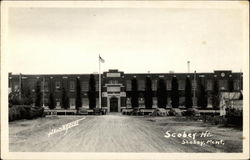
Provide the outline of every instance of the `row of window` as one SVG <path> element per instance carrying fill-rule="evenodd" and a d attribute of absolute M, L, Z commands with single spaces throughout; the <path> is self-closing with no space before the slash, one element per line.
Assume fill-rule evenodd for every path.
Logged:
<path fill-rule="evenodd" d="M 220 90 L 227 90 L 228 88 L 228 80 L 219 80 L 219 86 Z M 138 80 L 138 90 L 145 90 L 145 80 Z M 213 80 L 207 80 L 206 83 L 205 88 L 206 86 L 206 90 L 212 90 L 213 88 Z M 181 90 L 185 90 L 185 80 L 178 80 L 178 89 Z M 240 90 L 240 81 L 238 80 L 234 80 L 233 83 L 234 90 Z M 126 89 L 127 91 L 131 91 L 132 87 L 131 82 L 131 80 L 127 80 L 126 83 Z M 166 80 L 166 88 L 167 90 L 171 90 L 172 86 L 172 81 L 170 80 Z M 152 80 L 152 90 L 155 91 L 157 90 L 157 80 Z M 192 87 L 193 91 L 194 89 L 197 85 L 197 81 L 196 80 L 196 84 L 194 80 L 192 80 Z"/>
<path fill-rule="evenodd" d="M 228 80 L 219 80 L 219 86 L 220 90 L 227 90 L 228 88 Z M 81 84 L 81 90 L 86 92 L 87 91 L 89 90 L 89 82 L 87 81 L 82 81 Z M 48 81 L 43 82 L 42 80 L 41 86 L 41 90 L 47 92 L 49 91 L 49 85 Z M 145 90 L 145 80 L 138 80 L 138 90 L 142 90 L 141 91 Z M 76 82 L 74 81 L 70 81 L 69 84 L 69 91 L 71 92 L 75 92 L 76 88 Z M 212 90 L 213 88 L 213 80 L 207 80 L 206 83 L 205 88 L 206 86 L 206 90 Z M 179 90 L 185 90 L 185 80 L 178 80 L 178 84 Z M 233 86 L 234 90 L 240 90 L 240 81 L 238 80 L 234 80 L 233 82 Z M 62 85 L 61 81 L 56 81 L 55 84 L 55 91 L 61 91 L 62 87 Z M 131 91 L 132 87 L 131 82 L 131 80 L 127 80 L 126 83 L 126 89 L 127 91 Z M 172 84 L 171 80 L 166 80 L 166 88 L 167 90 L 171 90 Z M 152 90 L 155 91 L 157 90 L 157 80 L 152 80 Z M 19 84 L 17 83 L 15 84 L 14 85 L 14 90 L 18 90 L 19 86 Z M 97 80 L 96 82 L 96 91 L 100 90 L 99 89 L 99 84 Z M 194 91 L 195 84 L 193 79 L 192 81 L 192 87 Z M 116 85 L 117 81 L 111 81 L 115 83 Z M 35 86 L 33 86 L 33 89 L 35 89 Z"/>

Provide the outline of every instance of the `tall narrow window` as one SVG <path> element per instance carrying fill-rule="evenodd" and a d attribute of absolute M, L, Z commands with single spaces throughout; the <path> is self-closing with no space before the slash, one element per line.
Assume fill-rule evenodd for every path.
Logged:
<path fill-rule="evenodd" d="M 166 88 L 167 90 L 171 90 L 172 86 L 171 80 L 166 80 Z"/>
<path fill-rule="evenodd" d="M 61 87 L 61 82 L 60 81 L 56 81 L 55 84 L 55 89 L 56 91 L 60 91 Z"/>
<path fill-rule="evenodd" d="M 228 88 L 228 81 L 226 80 L 219 80 L 219 86 L 220 90 L 227 90 Z"/>
<path fill-rule="evenodd" d="M 84 91 L 88 91 L 89 85 L 89 83 L 87 79 L 86 81 L 82 81 L 81 84 L 81 90 Z"/>
<path fill-rule="evenodd" d="M 212 80 L 207 80 L 207 85 L 206 86 L 207 90 L 211 91 L 213 88 L 213 84 Z"/>
<path fill-rule="evenodd" d="M 126 91 L 131 91 L 131 80 L 126 80 Z"/>
<path fill-rule="evenodd" d="M 75 81 L 70 81 L 70 92 L 74 92 L 75 90 Z"/>
<path fill-rule="evenodd" d="M 143 80 L 138 80 L 138 90 L 140 91 L 144 91 L 145 89 L 145 81 Z"/>
<path fill-rule="evenodd" d="M 152 90 L 155 91 L 157 90 L 157 80 L 152 80 Z"/>
<path fill-rule="evenodd" d="M 179 87 L 178 85 L 178 90 L 184 90 L 185 88 L 185 80 L 179 80 L 178 83 Z"/>
<path fill-rule="evenodd" d="M 234 80 L 234 90 L 240 90 L 240 81 L 238 80 Z"/>

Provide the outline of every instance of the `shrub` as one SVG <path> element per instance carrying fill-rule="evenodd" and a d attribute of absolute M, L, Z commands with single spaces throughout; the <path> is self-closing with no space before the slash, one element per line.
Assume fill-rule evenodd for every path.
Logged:
<path fill-rule="evenodd" d="M 131 97 L 131 104 L 132 108 L 136 108 L 139 107 L 138 96 L 139 98 L 138 85 L 136 78 L 133 78 L 132 81 L 132 89 L 131 94 L 132 92 Z"/>
<path fill-rule="evenodd" d="M 49 100 L 49 107 L 50 109 L 54 109 L 55 107 L 55 101 L 54 94 L 52 93 L 50 93 Z"/>
<path fill-rule="evenodd" d="M 208 104 L 207 99 L 207 94 L 205 90 L 204 85 L 202 83 L 202 78 L 200 77 L 198 81 L 198 92 L 197 99 L 198 97 L 197 104 L 198 106 L 204 109 L 207 108 L 207 102 Z"/>
<path fill-rule="evenodd" d="M 167 95 L 166 86 L 164 82 L 164 80 L 165 79 L 161 78 L 160 77 L 157 89 L 157 104 L 158 108 L 166 108 L 167 100 Z"/>
<path fill-rule="evenodd" d="M 146 79 L 145 98 L 144 96 L 145 100 L 145 106 L 147 109 L 151 109 L 153 104 L 153 100 L 152 97 L 153 99 L 152 84 L 151 80 L 148 76 Z"/>
<path fill-rule="evenodd" d="M 231 108 L 227 108 L 226 111 L 227 124 L 230 124 L 240 126 L 238 127 L 242 126 L 243 120 L 243 111 L 239 109 Z"/>
<path fill-rule="evenodd" d="M 183 112 L 183 115 L 186 116 L 200 116 L 200 113 L 198 109 L 192 108 L 188 108 L 187 110 Z"/>
<path fill-rule="evenodd" d="M 69 107 L 69 99 L 65 88 L 63 86 L 62 91 L 62 98 L 61 96 L 62 102 L 62 108 L 64 109 L 68 109 Z"/>
<path fill-rule="evenodd" d="M 76 97 L 75 104 L 76 110 L 79 110 L 80 107 L 82 107 L 81 90 L 80 80 L 77 78 L 76 81 Z"/>
<path fill-rule="evenodd" d="M 192 99 L 192 92 L 191 94 L 192 90 L 192 89 L 189 77 L 186 78 L 185 89 L 185 107 L 187 108 L 191 108 L 193 106 Z"/>
<path fill-rule="evenodd" d="M 176 108 L 171 108 L 168 113 L 169 116 L 182 116 L 182 111 L 180 109 Z"/>
<path fill-rule="evenodd" d="M 220 100 L 219 97 L 219 93 L 218 82 L 215 78 L 214 80 L 213 87 L 212 96 L 212 100 L 211 98 L 212 102 L 213 109 L 217 109 L 218 111 L 219 107 Z"/>
<path fill-rule="evenodd" d="M 179 95 L 178 86 L 178 82 L 176 77 L 174 77 L 172 78 L 172 82 L 171 97 L 171 104 L 173 108 L 178 108 L 179 104 Z"/>
<path fill-rule="evenodd" d="M 44 114 L 44 109 L 40 107 L 33 107 L 29 105 L 14 105 L 10 108 L 9 109 L 9 121 L 11 121 L 23 119 L 31 119 L 39 117 L 42 117 Z"/>
<path fill-rule="evenodd" d="M 96 106 L 96 88 L 95 79 L 93 74 L 90 75 L 89 84 L 89 89 L 88 93 L 89 103 L 89 107 L 90 109 L 94 109 Z"/>
<path fill-rule="evenodd" d="M 41 87 L 41 82 L 38 80 L 36 84 L 35 95 L 35 106 L 37 106 L 41 107 L 42 104 L 41 103 L 42 98 Z"/>

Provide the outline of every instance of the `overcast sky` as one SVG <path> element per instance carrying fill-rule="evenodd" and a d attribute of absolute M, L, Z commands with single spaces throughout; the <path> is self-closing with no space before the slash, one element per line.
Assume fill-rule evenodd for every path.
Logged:
<path fill-rule="evenodd" d="M 242 41 L 243 36 L 242 27 L 242 12 L 238 9 L 172 9 L 164 8 L 162 9 L 132 8 L 24 8 L 11 8 L 9 11 L 9 41 L 11 45 L 8 54 L 8 71 L 13 73 L 38 74 L 57 74 L 61 73 L 70 74 L 79 73 L 77 74 L 98 72 L 98 53 L 106 60 L 102 65 L 102 71 L 106 71 L 109 69 L 118 69 L 130 73 L 144 73 L 149 71 L 153 73 L 168 72 L 172 70 L 176 72 L 187 72 L 187 61 L 191 61 L 191 71 L 196 70 L 199 72 L 213 72 L 213 70 L 226 70 L 241 71 L 243 58 Z"/>

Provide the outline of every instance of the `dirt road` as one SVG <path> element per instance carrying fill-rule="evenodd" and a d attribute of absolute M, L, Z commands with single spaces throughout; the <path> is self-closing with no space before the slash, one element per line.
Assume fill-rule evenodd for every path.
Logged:
<path fill-rule="evenodd" d="M 85 116 L 83 120 L 79 121 L 79 125 L 68 129 L 67 133 L 64 131 L 52 134 L 48 137 L 48 133 L 52 131 L 52 129 L 56 129 L 67 123 L 83 118 L 84 117 L 49 117 L 32 120 L 23 120 L 10 123 L 9 127 L 10 129 L 10 151 L 45 152 L 233 152 L 240 152 L 242 149 L 241 131 L 228 128 L 220 128 L 212 126 L 208 126 L 201 122 L 197 122 L 177 121 L 173 118 L 167 117 L 158 117 L 154 118 L 144 117 L 137 117 L 117 115 L 107 115 L 103 116 Z M 199 146 L 198 144 L 182 144 L 183 137 L 174 137 L 168 138 L 164 137 L 167 131 L 181 133 L 184 131 L 192 133 L 200 133 L 208 130 L 212 131 L 213 136 L 209 139 L 223 139 L 226 143 L 223 145 L 217 145 L 211 144 L 203 146 Z M 209 138 L 202 138 L 207 140 Z M 193 138 L 189 138 L 190 141 Z"/>

